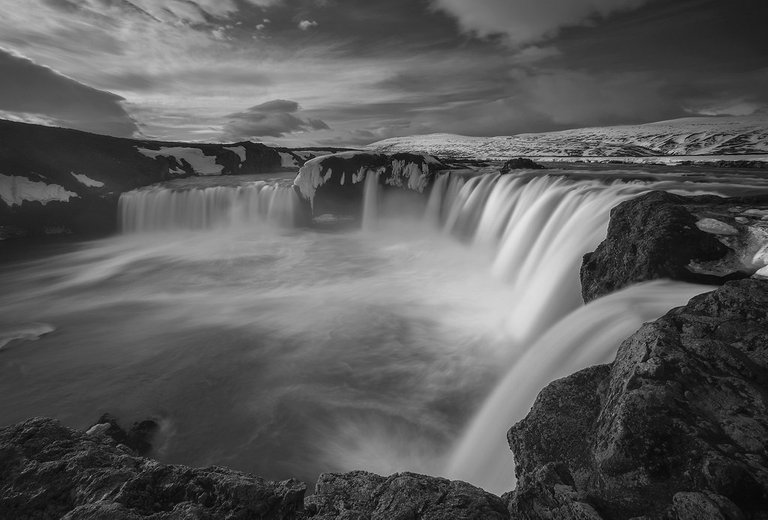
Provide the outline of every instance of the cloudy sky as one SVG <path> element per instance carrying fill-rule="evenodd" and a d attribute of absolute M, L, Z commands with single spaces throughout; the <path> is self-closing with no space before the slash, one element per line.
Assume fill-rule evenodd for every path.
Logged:
<path fill-rule="evenodd" d="M 0 0 L 0 118 L 56 125 L 115 135 L 191 141 L 237 141 L 246 139 L 290 145 L 358 145 L 393 136 L 441 132 L 475 135 L 502 135 L 596 125 L 638 123 L 696 115 L 747 115 L 766 112 L 768 105 L 768 3 L 764 0 L 337 0 Z"/>

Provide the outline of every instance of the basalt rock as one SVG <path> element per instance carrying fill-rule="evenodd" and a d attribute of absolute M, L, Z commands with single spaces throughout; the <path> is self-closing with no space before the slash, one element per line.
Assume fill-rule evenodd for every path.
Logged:
<path fill-rule="evenodd" d="M 272 482 L 250 475 L 218 467 L 198 469 L 175 465 L 166 465 L 138 456 L 103 433 L 88 434 L 70 429 L 51 419 L 35 418 L 0 430 L 0 518 L 19 520 L 63 519 L 68 520 L 176 520 L 253 519 L 293 519 L 302 508 L 306 485 L 294 480 Z"/>
<path fill-rule="evenodd" d="M 520 157 L 518 158 L 510 159 L 503 164 L 500 169 L 500 174 L 506 174 L 513 170 L 520 169 L 546 169 L 544 166 L 537 163 L 532 160 L 527 158 Z"/>
<path fill-rule="evenodd" d="M 686 197 L 659 191 L 654 191 L 622 203 L 612 210 L 607 236 L 594 252 L 585 255 L 581 270 L 582 295 L 585 302 L 639 282 L 663 278 L 696 283 L 719 285 L 727 281 L 750 276 L 768 264 L 768 221 L 762 219 L 768 214 L 768 197 L 728 198 L 713 196 Z"/>
<path fill-rule="evenodd" d="M 0 518 L 19 520 L 140 520 L 297 519 L 328 520 L 332 519 L 405 520 L 506 520 L 510 514 L 501 498 L 463 482 L 409 473 L 401 473 L 385 477 L 361 471 L 339 474 L 324 474 L 319 477 L 314 495 L 305 498 L 306 484 L 292 479 L 276 483 L 221 467 L 197 468 L 163 464 L 138 456 L 132 448 L 139 436 L 138 448 L 146 448 L 147 421 L 137 423 L 127 432 L 121 428 L 114 417 L 106 414 L 85 433 L 70 429 L 51 419 L 35 418 L 0 430 Z"/>
<path fill-rule="evenodd" d="M 517 463 L 518 486 L 509 504 L 514 519 L 583 519 L 626 520 L 633 518 L 676 520 L 703 519 L 768 519 L 768 309 L 768 281 L 753 278 L 729 282 L 715 291 L 693 298 L 688 304 L 643 327 L 621 345 L 613 364 L 590 368 L 550 384 L 539 395 L 529 415 L 509 431 L 508 438 Z"/>
<path fill-rule="evenodd" d="M 437 171 L 445 168 L 444 164 L 433 156 L 409 153 L 384 154 L 359 152 L 345 152 L 320 157 L 307 161 L 301 168 L 294 182 L 304 199 L 310 202 L 315 216 L 326 214 L 340 215 L 357 217 L 361 215 L 364 186 L 369 176 L 373 176 L 376 183 L 384 190 L 397 190 L 402 197 L 410 195 L 417 197 L 431 185 Z"/>
<path fill-rule="evenodd" d="M 352 519 L 369 520 L 471 520 L 500 520 L 509 518 L 509 513 L 500 498 L 464 482 L 409 473 L 401 473 L 386 477 L 361 471 L 342 474 L 327 473 L 321 475 L 317 483 L 314 495 L 307 497 L 305 515 L 312 520 Z"/>

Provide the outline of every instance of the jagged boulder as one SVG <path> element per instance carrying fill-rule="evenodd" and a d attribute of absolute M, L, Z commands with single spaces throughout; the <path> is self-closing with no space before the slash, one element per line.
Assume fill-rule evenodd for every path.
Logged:
<path fill-rule="evenodd" d="M 272 482 L 250 475 L 218 467 L 198 469 L 175 465 L 163 465 L 152 460 L 136 456 L 134 452 L 102 432 L 89 434 L 70 429 L 51 419 L 35 418 L 0 430 L 0 519 L 132 520 L 150 518 L 155 520 L 198 519 L 293 519 L 302 507 L 306 485 L 295 480 Z"/>
<path fill-rule="evenodd" d="M 517 463 L 518 488 L 509 502 L 513 517 L 531 519 L 550 518 L 623 520 L 638 517 L 653 519 L 768 519 L 768 386 L 768 280 L 746 279 L 727 283 L 716 291 L 695 297 L 688 304 L 643 327 L 622 344 L 612 365 L 587 369 L 549 385 L 541 392 L 528 416 L 509 430 L 508 438 Z"/>
<path fill-rule="evenodd" d="M 762 219 L 768 212 L 768 197 L 728 198 L 713 196 L 686 197 L 659 191 L 653 191 L 622 203 L 612 210 L 607 236 L 594 252 L 585 255 L 581 270 L 582 295 L 585 303 L 637 282 L 666 278 L 687 282 L 719 285 L 727 281 L 749 276 L 768 264 L 768 221 Z"/>
<path fill-rule="evenodd" d="M 307 498 L 305 512 L 308 518 L 315 520 L 347 519 L 374 520 L 481 520 L 500 520 L 509 518 L 509 513 L 500 498 L 464 482 L 409 473 L 400 473 L 385 477 L 362 471 L 341 474 L 329 473 L 320 475 L 314 494 Z"/>

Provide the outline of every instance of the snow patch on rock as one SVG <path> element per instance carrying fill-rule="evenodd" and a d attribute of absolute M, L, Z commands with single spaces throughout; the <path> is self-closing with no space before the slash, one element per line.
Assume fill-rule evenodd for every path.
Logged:
<path fill-rule="evenodd" d="M 231 151 L 235 153 L 240 157 L 241 163 L 245 162 L 247 157 L 246 150 L 244 146 L 232 146 L 230 147 L 223 147 L 227 150 Z"/>
<path fill-rule="evenodd" d="M 440 161 L 433 157 L 421 155 L 416 160 L 398 159 L 384 155 L 357 151 L 349 151 L 322 156 L 309 160 L 301 167 L 297 176 L 294 181 L 303 197 L 313 205 L 315 195 L 318 188 L 331 180 L 334 171 L 327 163 L 332 162 L 337 166 L 339 160 L 348 161 L 359 158 L 365 158 L 355 163 L 351 163 L 349 167 L 338 171 L 337 182 L 341 185 L 364 182 L 369 173 L 379 175 L 385 185 L 423 192 L 429 184 L 430 165 L 442 165 Z"/>
<path fill-rule="evenodd" d="M 281 166 L 284 168 L 293 168 L 300 167 L 295 157 L 291 153 L 285 152 L 278 152 L 281 158 Z"/>
<path fill-rule="evenodd" d="M 167 157 L 173 157 L 178 161 L 185 160 L 198 175 L 221 175 L 224 167 L 223 165 L 215 164 L 216 156 L 206 156 L 201 149 L 190 147 L 163 147 L 158 150 L 153 150 L 137 146 L 137 150 L 142 154 L 153 159 L 160 156 Z"/>
<path fill-rule="evenodd" d="M 62 186 L 54 184 L 47 184 L 43 182 L 33 181 L 25 177 L 17 176 L 12 176 L 0 174 L 0 197 L 8 206 L 21 205 L 24 201 L 39 202 L 44 205 L 52 201 L 68 202 L 72 198 L 78 198 L 77 194 L 67 190 Z"/>
<path fill-rule="evenodd" d="M 83 174 L 77 174 L 73 172 L 70 172 L 73 177 L 79 182 L 85 186 L 93 188 L 99 188 L 104 187 L 104 183 L 90 178 Z"/>

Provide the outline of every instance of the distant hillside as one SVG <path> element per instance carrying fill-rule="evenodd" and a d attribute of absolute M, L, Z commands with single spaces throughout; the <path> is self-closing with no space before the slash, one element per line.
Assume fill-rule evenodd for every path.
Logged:
<path fill-rule="evenodd" d="M 108 137 L 79 131 L 0 120 L 0 240 L 5 236 L 62 233 L 97 234 L 113 231 L 116 226 L 116 206 L 120 193 L 142 186 L 174 178 L 197 175 L 221 175 L 252 174 L 285 170 L 295 171 L 309 159 L 328 153 L 334 150 L 294 150 L 270 147 L 258 143 L 244 142 L 229 144 L 178 143 Z"/>
<path fill-rule="evenodd" d="M 447 158 L 460 158 L 485 160 L 504 159 L 520 156 L 533 157 L 629 157 L 695 155 L 743 155 L 768 153 L 768 116 L 740 117 L 694 117 L 640 125 L 587 128 L 545 133 L 533 133 L 496 137 L 472 137 L 449 134 L 437 134 L 392 138 L 368 145 L 368 149 L 386 153 L 403 152 L 427 153 Z"/>

